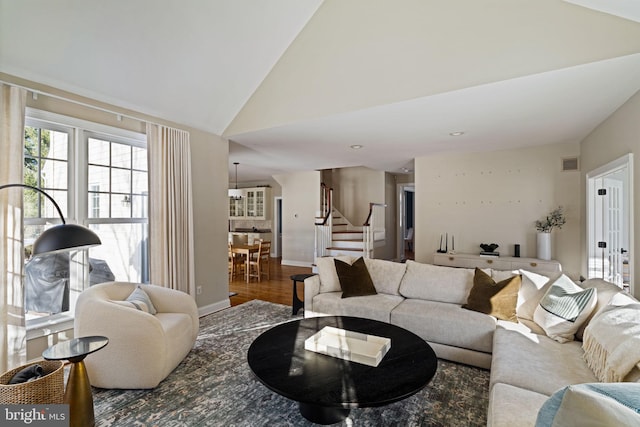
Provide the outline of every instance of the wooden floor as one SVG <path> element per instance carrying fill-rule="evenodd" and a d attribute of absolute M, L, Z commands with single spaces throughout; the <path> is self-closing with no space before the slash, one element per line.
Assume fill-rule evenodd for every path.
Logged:
<path fill-rule="evenodd" d="M 300 274 L 311 273 L 311 267 L 304 267 L 282 266 L 280 263 L 282 258 L 270 258 L 270 281 L 263 277 L 262 281 L 258 282 L 256 278 L 252 278 L 248 284 L 243 275 L 238 275 L 229 281 L 229 292 L 236 293 L 236 295 L 230 297 L 231 305 L 235 306 L 254 299 L 262 300 L 291 306 L 293 288 L 290 276 L 296 274 Z M 304 300 L 304 294 L 303 285 L 298 282 L 298 296 L 300 300 Z M 414 253 L 411 251 L 405 251 L 405 259 L 414 259 Z"/>
<path fill-rule="evenodd" d="M 289 276 L 297 274 L 311 273 L 311 267 L 301 267 L 283 266 L 280 264 L 281 258 L 270 258 L 270 281 L 263 277 L 262 281 L 258 282 L 256 278 L 252 278 L 247 284 L 244 277 L 239 275 L 230 280 L 229 287 L 229 292 L 234 292 L 238 294 L 230 297 L 231 305 L 235 306 L 251 300 L 256 299 L 292 306 L 292 282 Z M 298 297 L 302 300 L 304 299 L 303 288 L 302 284 L 298 282 Z"/>

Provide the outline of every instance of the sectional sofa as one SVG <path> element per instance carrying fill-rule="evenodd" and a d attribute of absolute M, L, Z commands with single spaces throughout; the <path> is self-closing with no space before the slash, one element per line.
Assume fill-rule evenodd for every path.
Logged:
<path fill-rule="evenodd" d="M 563 282 L 569 286 L 576 286 L 560 273 L 545 275 L 521 270 L 515 271 L 481 270 L 498 283 L 520 275 L 520 280 L 515 311 L 517 319 L 499 320 L 490 315 L 464 308 L 479 273 L 473 269 L 446 267 L 409 261 L 402 263 L 373 259 L 364 260 L 376 293 L 372 295 L 343 298 L 334 258 L 327 257 L 316 260 L 318 275 L 305 279 L 305 317 L 324 315 L 348 315 L 384 321 L 406 328 L 426 340 L 440 358 L 491 370 L 488 426 L 534 426 L 541 409 L 555 392 L 576 384 L 600 382 L 599 376 L 586 363 L 582 340 L 587 326 L 598 314 L 613 310 L 612 304 L 634 308 L 640 315 L 640 304 L 614 284 L 598 279 L 591 279 L 580 284 L 591 297 L 585 304 L 591 304 L 582 313 L 582 325 L 570 334 L 570 339 L 555 337 L 554 326 L 544 325 L 555 339 L 550 338 L 534 319 L 540 312 L 541 301 L 548 293 L 549 288 Z M 633 360 L 632 366 L 619 381 L 636 382 L 640 381 L 640 354 L 628 354 Z M 341 262 L 354 263 L 354 257 L 337 257 Z"/>

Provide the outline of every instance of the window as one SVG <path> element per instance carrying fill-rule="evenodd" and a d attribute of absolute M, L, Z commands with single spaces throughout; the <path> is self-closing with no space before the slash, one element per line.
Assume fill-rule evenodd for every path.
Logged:
<path fill-rule="evenodd" d="M 82 290 L 97 283 L 114 280 L 148 282 L 147 242 L 148 230 L 147 208 L 148 186 L 146 140 L 145 135 L 62 116 L 28 109 L 24 145 L 24 183 L 41 188 L 58 203 L 67 222 L 76 222 L 95 230 L 103 244 L 85 251 L 48 255 L 28 261 L 25 267 L 25 304 L 28 327 L 35 325 L 44 317 L 50 322 L 56 318 L 68 319 L 75 309 L 75 301 Z M 61 221 L 53 205 L 46 197 L 35 191 L 24 190 L 24 237 L 26 260 L 30 257 L 29 247 L 44 229 Z"/>
<path fill-rule="evenodd" d="M 101 237 L 102 245 L 92 249 L 92 256 L 109 261 L 109 266 L 118 280 L 138 282 L 148 282 L 147 248 L 148 226 L 147 215 L 148 191 L 147 155 L 145 146 L 132 141 L 86 132 L 85 137 L 87 150 L 88 166 L 87 180 L 88 184 L 88 213 L 87 224 Z"/>
<path fill-rule="evenodd" d="M 63 215 L 68 215 L 69 162 L 70 137 L 73 132 L 71 128 L 42 123 L 30 120 L 25 127 L 23 180 L 25 184 L 40 188 L 53 197 L 61 208 Z M 60 223 L 59 216 L 50 200 L 37 191 L 24 189 L 24 206 L 25 228 L 24 232 L 25 246 L 31 244 L 43 230 L 47 222 Z"/>

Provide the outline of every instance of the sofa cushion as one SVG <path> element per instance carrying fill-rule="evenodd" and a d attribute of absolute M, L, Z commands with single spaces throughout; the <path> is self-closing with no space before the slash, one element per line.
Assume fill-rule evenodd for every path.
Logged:
<path fill-rule="evenodd" d="M 316 313 L 335 315 L 361 317 L 390 323 L 390 314 L 395 307 L 403 301 L 403 298 L 399 296 L 380 293 L 376 295 L 356 297 L 343 299 L 340 292 L 332 292 L 317 294 L 313 299 L 313 311 Z"/>
<path fill-rule="evenodd" d="M 498 383 L 491 388 L 487 423 L 487 427 L 510 427 L 517 426 L 521 427 L 528 426 L 533 427 L 539 410 L 548 399 L 547 395 L 506 384 Z"/>
<path fill-rule="evenodd" d="M 497 321 L 492 317 L 473 311 L 462 309 L 461 305 L 416 299 L 406 299 L 394 309 L 391 315 L 391 323 L 402 327 L 413 332 L 427 341 L 452 346 L 464 348 L 487 353 L 491 353 L 493 336 Z"/>
<path fill-rule="evenodd" d="M 573 425 L 578 426 L 640 426 L 640 384 L 631 383 L 619 384 L 598 384 L 581 384 L 566 387 L 553 394 L 543 405 L 537 417 L 536 427 Z"/>
<path fill-rule="evenodd" d="M 400 285 L 400 294 L 407 298 L 419 299 L 433 301 L 450 303 L 462 305 L 466 302 L 469 292 L 473 285 L 474 269 L 446 267 L 420 263 L 408 260 L 405 274 Z"/>
<path fill-rule="evenodd" d="M 502 328 L 497 328 L 494 334 L 494 338 L 491 371 L 491 384 L 504 383 L 548 395 L 567 385 L 588 382 L 598 382 L 597 378 L 582 359 L 583 351 L 580 342 L 573 341 L 562 344 L 545 336 Z"/>
<path fill-rule="evenodd" d="M 376 290 L 363 258 L 359 257 L 352 265 L 338 259 L 334 259 L 335 266 L 342 291 L 342 298 L 346 298 L 360 296 L 373 295 L 377 294 Z"/>
<path fill-rule="evenodd" d="M 476 267 L 474 277 L 474 283 L 466 302 L 462 307 L 471 310 L 476 311 L 493 316 L 499 319 L 513 322 L 517 322 L 516 311 L 516 307 L 521 280 L 520 275 L 513 276 L 501 281 L 497 282 L 485 272 Z"/>
<path fill-rule="evenodd" d="M 406 271 L 406 263 L 402 263 L 385 260 L 370 258 L 366 258 L 365 262 L 374 285 L 377 292 L 393 295 L 400 295 L 399 290 L 401 281 Z"/>
<path fill-rule="evenodd" d="M 323 257 L 317 258 L 315 262 L 317 267 L 318 273 L 320 280 L 320 292 L 337 292 L 341 291 L 340 283 L 336 272 L 334 260 L 335 258 L 350 264 L 355 260 L 350 256 L 340 256 L 338 257 Z"/>
<path fill-rule="evenodd" d="M 562 275 L 551 285 L 541 300 L 534 313 L 534 321 L 543 328 L 548 336 L 559 342 L 572 341 L 579 327 L 587 318 L 595 308 L 597 294 L 594 288 L 583 289 L 572 281 L 566 275 Z"/>

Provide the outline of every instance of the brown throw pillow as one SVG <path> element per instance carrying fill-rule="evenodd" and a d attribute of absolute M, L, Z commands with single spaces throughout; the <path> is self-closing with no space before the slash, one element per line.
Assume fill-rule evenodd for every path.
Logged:
<path fill-rule="evenodd" d="M 338 259 L 334 260 L 336 270 L 342 291 L 342 298 L 371 295 L 377 294 L 376 290 L 365 263 L 364 259 L 360 257 L 351 265 Z"/>
<path fill-rule="evenodd" d="M 499 319 L 518 323 L 516 312 L 518 293 L 521 283 L 521 276 L 517 275 L 496 283 L 490 276 L 480 269 L 475 268 L 474 283 L 467 300 L 467 303 L 462 306 L 463 308 L 484 313 L 495 317 Z"/>

